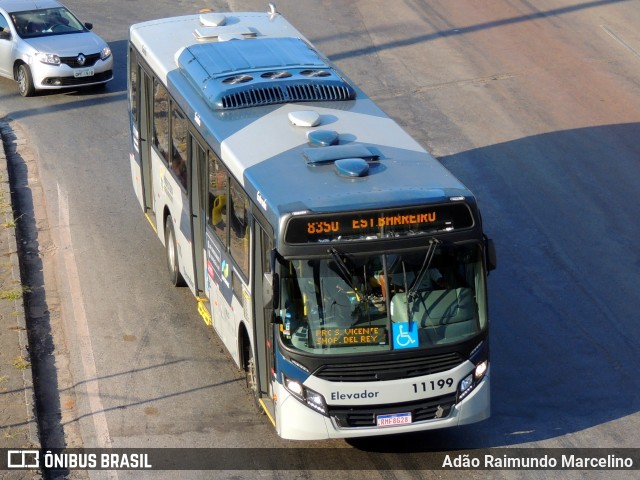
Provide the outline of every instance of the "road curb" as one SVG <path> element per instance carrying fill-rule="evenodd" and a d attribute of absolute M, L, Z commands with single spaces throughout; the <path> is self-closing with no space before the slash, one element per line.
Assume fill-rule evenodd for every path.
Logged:
<path fill-rule="evenodd" d="M 3 348 L 0 352 L 0 361 L 4 365 L 13 365 L 9 375 L 21 375 L 24 389 L 24 410 L 13 409 L 12 417 L 6 426 L 0 425 L 0 430 L 6 429 L 5 435 L 0 435 L 0 446 L 4 448 L 41 448 L 38 434 L 35 395 L 25 311 L 23 287 L 19 258 L 12 198 L 11 178 L 9 165 L 13 151 L 8 145 L 18 145 L 22 141 L 13 130 L 6 118 L 0 120 L 0 136 L 2 140 L 2 148 L 0 148 L 0 200 L 2 207 L 0 214 L 2 220 L 0 228 L 0 253 L 3 259 L 3 281 L 8 280 L 14 290 L 21 293 L 19 298 L 3 298 L 0 302 L 0 322 L 3 333 L 16 331 L 17 343 L 13 348 Z M 19 440 L 9 435 L 11 426 L 24 426 L 26 430 L 26 438 L 21 436 Z M 17 359 L 24 360 L 19 369 L 15 364 Z M 11 270 L 7 275 L 6 269 Z"/>

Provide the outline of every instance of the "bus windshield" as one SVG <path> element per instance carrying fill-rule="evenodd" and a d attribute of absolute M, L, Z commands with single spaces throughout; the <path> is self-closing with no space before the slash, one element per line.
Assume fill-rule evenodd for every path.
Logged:
<path fill-rule="evenodd" d="M 347 255 L 331 248 L 328 257 L 320 259 L 299 259 L 285 261 L 281 271 L 280 336 L 287 347 L 307 353 L 322 354 L 349 354 L 415 348 L 426 348 L 463 341 L 483 331 L 487 325 L 484 276 L 481 249 L 477 244 L 446 245 L 433 242 L 421 250 L 402 253 Z"/>

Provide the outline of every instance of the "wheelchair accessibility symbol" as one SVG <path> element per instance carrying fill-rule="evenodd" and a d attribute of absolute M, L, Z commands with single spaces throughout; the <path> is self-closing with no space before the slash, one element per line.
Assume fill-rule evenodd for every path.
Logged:
<path fill-rule="evenodd" d="M 394 349 L 399 349 L 414 348 L 418 347 L 419 342 L 418 339 L 418 329 L 415 321 L 410 323 L 396 323 L 392 324 L 392 330 Z"/>

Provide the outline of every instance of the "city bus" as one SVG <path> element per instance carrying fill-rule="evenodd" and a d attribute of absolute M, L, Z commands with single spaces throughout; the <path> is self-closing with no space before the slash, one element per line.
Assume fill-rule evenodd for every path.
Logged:
<path fill-rule="evenodd" d="M 201 318 L 213 328 L 246 379 L 252 407 L 267 417 L 282 438 L 302 440 L 363 437 L 452 427 L 480 421 L 490 416 L 490 381 L 487 276 L 496 264 L 494 243 L 483 232 L 481 217 L 473 194 L 363 92 L 270 4 L 267 12 L 201 12 L 131 25 L 128 48 L 128 99 L 131 134 L 130 164 L 134 190 L 145 217 L 165 247 L 169 282 L 192 290 Z"/>

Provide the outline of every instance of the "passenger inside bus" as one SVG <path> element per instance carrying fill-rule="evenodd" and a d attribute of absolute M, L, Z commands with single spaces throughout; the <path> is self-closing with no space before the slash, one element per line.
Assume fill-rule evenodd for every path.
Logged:
<path fill-rule="evenodd" d="M 282 333 L 284 339 L 299 348 L 322 349 L 334 349 L 355 345 L 340 341 L 341 332 L 354 328 L 377 328 L 382 332 L 389 331 L 389 323 L 417 322 L 419 329 L 419 346 L 426 346 L 454 342 L 476 333 L 480 327 L 476 299 L 477 280 L 481 265 L 476 247 L 439 247 L 429 262 L 425 250 L 413 253 L 361 256 L 344 255 L 334 250 L 330 258 L 307 260 L 293 260 L 286 263 L 282 274 L 281 303 Z M 333 346 L 318 342 L 318 333 L 333 331 Z M 381 348 L 388 344 L 388 339 L 380 343 L 363 345 L 358 348 Z"/>

